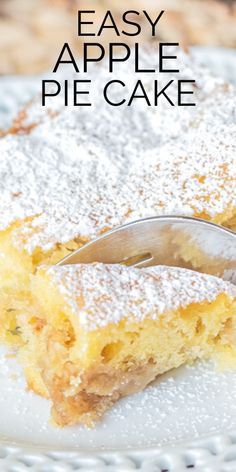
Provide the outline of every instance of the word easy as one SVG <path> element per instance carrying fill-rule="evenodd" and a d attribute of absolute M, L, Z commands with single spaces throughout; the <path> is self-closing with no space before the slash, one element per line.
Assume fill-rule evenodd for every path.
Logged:
<path fill-rule="evenodd" d="M 121 17 L 119 23 L 123 23 L 123 25 L 120 29 L 111 11 L 108 10 L 101 21 L 100 25 L 96 26 L 96 10 L 80 10 L 78 13 L 78 36 L 95 36 L 99 37 L 106 33 L 107 29 L 112 30 L 117 37 L 122 35 L 129 36 L 138 36 L 142 31 L 142 27 L 139 21 L 140 16 L 146 30 L 149 25 L 151 35 L 156 37 L 156 29 L 164 13 L 164 10 L 160 11 L 153 19 L 145 9 L 141 12 L 134 10 L 125 11 Z"/>

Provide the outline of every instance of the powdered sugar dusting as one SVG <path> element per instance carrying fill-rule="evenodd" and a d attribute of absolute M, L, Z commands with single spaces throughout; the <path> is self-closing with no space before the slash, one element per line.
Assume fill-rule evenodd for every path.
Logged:
<path fill-rule="evenodd" d="M 56 283 L 74 312 L 79 318 L 81 325 L 90 331 L 113 323 L 117 323 L 123 318 L 128 317 L 130 321 L 141 321 L 148 317 L 155 320 L 160 314 L 183 307 L 195 302 L 212 301 L 221 293 L 225 293 L 231 296 L 236 296 L 236 287 L 218 278 L 184 269 L 161 266 L 139 269 L 117 265 L 93 264 L 91 265 L 71 265 L 59 266 L 48 269 L 51 279 L 51 283 Z"/>
<path fill-rule="evenodd" d="M 138 100 L 133 107 L 109 108 L 102 97 L 102 88 L 108 79 L 104 67 L 91 70 L 94 85 L 92 93 L 93 107 L 76 109 L 60 107 L 57 102 L 55 106 L 58 116 L 53 119 L 37 105 L 28 111 L 28 120 L 34 117 L 36 109 L 42 123 L 27 135 L 10 135 L 0 140 L 1 229 L 7 228 L 12 222 L 30 217 L 31 219 L 15 230 L 13 236 L 15 244 L 23 245 L 31 253 L 40 246 L 45 252 L 57 243 L 65 243 L 77 237 L 93 238 L 105 229 L 119 225 L 135 219 L 152 215 L 171 214 L 200 215 L 203 211 L 212 219 L 229 208 L 234 209 L 236 202 L 236 148 L 236 102 L 234 88 L 217 79 L 213 78 L 188 56 L 180 53 L 181 74 L 177 78 L 196 78 L 195 97 L 196 107 L 172 107 L 162 99 L 158 107 L 148 107 Z M 127 83 L 127 96 L 131 92 L 137 78 L 125 64 L 120 73 L 120 79 Z M 151 98 L 153 75 L 147 74 L 142 79 Z M 148 66 L 157 60 L 153 51 L 143 55 L 143 63 Z M 166 74 L 160 81 L 165 83 L 171 78 Z"/>

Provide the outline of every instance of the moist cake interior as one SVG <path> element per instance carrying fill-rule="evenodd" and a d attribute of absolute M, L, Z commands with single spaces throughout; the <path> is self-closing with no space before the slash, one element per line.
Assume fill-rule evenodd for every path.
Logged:
<path fill-rule="evenodd" d="M 157 376 L 184 363 L 199 359 L 214 359 L 219 367 L 235 368 L 236 358 L 235 330 L 236 314 L 236 290 L 234 286 L 215 277 L 183 269 L 161 266 L 143 269 L 130 268 L 119 265 L 92 264 L 40 269 L 31 282 L 32 301 L 29 308 L 17 311 L 17 322 L 20 327 L 23 345 L 19 350 L 29 387 L 38 393 L 51 399 L 53 420 L 60 426 L 82 423 L 90 426 L 104 414 L 119 398 L 141 390 Z"/>

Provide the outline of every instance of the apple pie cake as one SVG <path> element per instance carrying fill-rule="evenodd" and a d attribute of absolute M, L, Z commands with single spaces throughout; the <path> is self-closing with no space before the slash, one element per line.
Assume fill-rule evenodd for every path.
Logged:
<path fill-rule="evenodd" d="M 20 352 L 29 386 L 35 391 L 51 399 L 52 403 L 52 415 L 55 423 L 61 426 L 83 423 L 90 426 L 119 398 L 141 390 L 158 375 L 182 364 L 197 359 L 213 359 L 218 363 L 233 367 L 236 363 L 236 287 L 215 277 L 183 269 L 162 266 L 140 269 L 117 265 L 87 264 L 48 268 L 41 268 L 31 280 L 31 305 L 17 311 L 17 322 L 20 327 L 23 345 Z"/>
<path fill-rule="evenodd" d="M 111 228 L 136 219 L 157 215 L 176 214 L 196 216 L 236 229 L 236 157 L 235 88 L 220 79 L 216 79 L 184 53 L 179 54 L 181 69 L 179 77 L 183 79 L 197 78 L 193 86 L 197 107 L 171 107 L 163 101 L 156 107 L 145 107 L 138 100 L 134 107 L 112 109 L 103 100 L 101 88 L 106 76 L 103 67 L 93 69 L 93 107 L 76 109 L 62 106 L 60 100 L 50 102 L 46 110 L 35 100 L 23 111 L 9 131 L 0 141 L 0 279 L 1 339 L 17 347 L 30 388 L 52 399 L 55 422 L 61 425 L 82 421 L 89 424 L 119 397 L 143 387 L 161 372 L 196 358 L 219 356 L 220 351 L 233 360 L 234 352 L 234 334 L 235 294 L 232 287 L 219 279 L 183 270 L 159 268 L 138 271 L 117 266 L 113 267 L 97 265 L 59 268 L 52 265 L 81 245 Z M 125 83 L 132 89 L 135 79 L 127 66 L 122 72 Z M 154 60 L 153 51 L 148 51 L 143 58 L 144 65 L 150 66 Z M 152 87 L 150 75 L 146 79 L 146 87 Z"/>

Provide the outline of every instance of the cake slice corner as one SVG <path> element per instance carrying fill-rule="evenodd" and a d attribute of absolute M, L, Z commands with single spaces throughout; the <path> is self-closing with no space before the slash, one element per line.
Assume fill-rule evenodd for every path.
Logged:
<path fill-rule="evenodd" d="M 143 269 L 138 269 L 117 265 L 90 264 L 92 265 L 76 265 L 39 269 L 31 280 L 32 303 L 28 310 L 18 314 L 18 319 L 24 344 L 19 351 L 29 385 L 33 390 L 50 398 L 53 404 L 52 411 L 53 420 L 59 427 L 79 423 L 90 426 L 101 417 L 119 398 L 141 390 L 159 375 L 171 369 L 196 359 L 215 359 L 226 366 L 235 367 L 236 355 L 235 330 L 236 310 L 236 290 L 234 286 L 215 277 L 183 269 L 162 266 Z"/>

